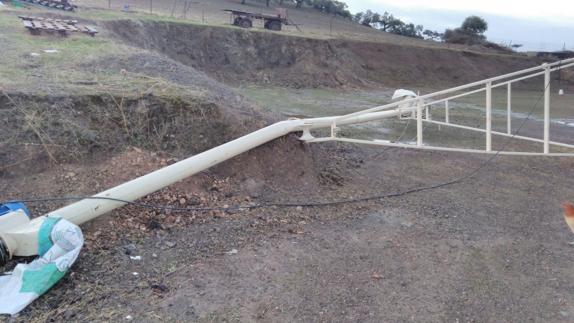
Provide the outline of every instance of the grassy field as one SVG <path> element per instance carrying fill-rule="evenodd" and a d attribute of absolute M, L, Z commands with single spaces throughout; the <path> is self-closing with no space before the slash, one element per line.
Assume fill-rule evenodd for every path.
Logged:
<path fill-rule="evenodd" d="M 104 34 L 96 37 L 91 37 L 84 34 L 73 34 L 67 37 L 48 35 L 33 36 L 22 27 L 18 14 L 31 14 L 27 11 L 16 11 L 0 10 L 0 44 L 0 83 L 5 90 L 32 91 L 36 94 L 51 94 L 64 91 L 69 94 L 75 93 L 82 94 L 97 92 L 107 92 L 115 94 L 144 92 L 151 87 L 160 87 L 164 91 L 171 91 L 176 92 L 181 90 L 172 84 L 165 84 L 165 81 L 131 73 L 127 73 L 120 71 L 98 70 L 97 64 L 109 58 L 116 59 L 134 54 L 138 50 L 112 40 Z"/>

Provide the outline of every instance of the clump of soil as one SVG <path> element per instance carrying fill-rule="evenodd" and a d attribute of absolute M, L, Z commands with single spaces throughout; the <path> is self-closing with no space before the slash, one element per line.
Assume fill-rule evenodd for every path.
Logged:
<path fill-rule="evenodd" d="M 224 82 L 238 83 L 246 81 L 262 84 L 296 87 L 388 86 L 404 84 L 430 86 L 462 84 L 539 64 L 536 59 L 518 55 L 489 54 L 450 49 L 331 39 L 324 40 L 280 35 L 273 33 L 247 31 L 233 28 L 202 26 L 181 23 L 167 22 L 122 20 L 105 23 L 105 27 L 130 44 L 162 53 L 179 62 L 205 72 Z"/>

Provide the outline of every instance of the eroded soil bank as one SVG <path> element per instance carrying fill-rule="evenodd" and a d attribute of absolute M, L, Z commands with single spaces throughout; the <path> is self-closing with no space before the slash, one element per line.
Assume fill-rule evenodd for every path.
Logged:
<path fill-rule="evenodd" d="M 538 60 L 519 55 L 489 54 L 462 50 L 331 39 L 316 39 L 281 35 L 276 33 L 246 31 L 236 28 L 214 27 L 168 22 L 122 20 L 105 23 L 105 27 L 111 30 L 122 40 L 134 45 L 162 53 L 175 60 L 203 71 L 224 82 L 249 82 L 293 87 L 390 86 L 419 85 L 436 87 L 463 84 L 540 64 Z"/>

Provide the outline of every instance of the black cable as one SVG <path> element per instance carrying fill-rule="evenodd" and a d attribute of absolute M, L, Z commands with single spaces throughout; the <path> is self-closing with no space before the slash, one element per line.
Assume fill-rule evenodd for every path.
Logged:
<path fill-rule="evenodd" d="M 399 197 L 420 192 L 444 187 L 459 183 L 472 177 L 483 169 L 498 156 L 510 143 L 516 136 L 530 118 L 543 97 L 545 92 L 551 84 L 547 84 L 536 102 L 520 125 L 506 141 L 501 149 L 497 151 L 474 170 L 455 179 L 437 184 L 419 187 L 393 193 L 382 194 L 360 198 L 345 199 L 341 200 L 324 202 L 309 202 L 305 203 L 297 202 L 273 203 L 268 203 L 249 205 L 241 205 L 229 207 L 215 207 L 185 208 L 155 205 L 107 197 L 85 196 L 51 197 L 44 198 L 16 200 L 4 202 L 0 202 L 2 204 L 12 202 L 28 203 L 62 201 L 90 199 L 95 200 L 109 200 L 145 208 L 165 210 L 180 212 L 228 211 L 229 210 L 244 210 L 261 208 L 278 207 L 286 208 L 293 207 L 313 207 L 334 206 L 344 204 L 363 202 L 388 198 Z"/>

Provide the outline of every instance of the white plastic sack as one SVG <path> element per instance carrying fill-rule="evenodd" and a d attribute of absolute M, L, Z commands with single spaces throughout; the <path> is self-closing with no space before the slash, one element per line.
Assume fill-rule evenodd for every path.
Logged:
<path fill-rule="evenodd" d="M 64 219 L 52 217 L 47 217 L 42 224 L 38 234 L 39 246 L 39 258 L 28 264 L 18 264 L 12 273 L 0 277 L 0 314 L 8 314 L 13 315 L 18 313 L 57 283 L 66 273 L 76 260 L 84 243 L 82 232 L 78 226 Z"/>

